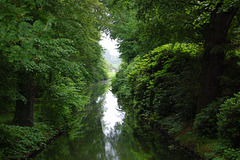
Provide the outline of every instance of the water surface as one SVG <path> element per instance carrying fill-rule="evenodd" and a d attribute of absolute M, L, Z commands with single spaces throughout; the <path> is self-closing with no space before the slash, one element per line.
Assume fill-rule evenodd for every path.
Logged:
<path fill-rule="evenodd" d="M 197 158 L 181 149 L 176 149 L 173 144 L 171 144 L 167 138 L 159 135 L 160 134 L 153 134 L 143 137 L 137 137 L 132 135 L 131 128 L 124 123 L 125 112 L 121 111 L 120 107 L 118 106 L 117 99 L 112 93 L 109 88 L 109 82 L 105 81 L 97 84 L 88 89 L 91 94 L 91 100 L 85 111 L 86 115 L 83 120 L 84 126 L 81 124 L 76 124 L 80 128 L 69 132 L 59 137 L 52 143 L 40 154 L 34 159 L 39 160 L 196 160 Z"/>

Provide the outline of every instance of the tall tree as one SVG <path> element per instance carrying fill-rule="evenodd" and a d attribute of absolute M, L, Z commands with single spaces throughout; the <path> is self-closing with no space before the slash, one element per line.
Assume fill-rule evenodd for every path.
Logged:
<path fill-rule="evenodd" d="M 202 66 L 201 93 L 200 104 L 197 111 L 200 112 L 200 110 L 210 103 L 216 98 L 218 92 L 219 85 L 219 81 L 223 72 L 223 63 L 227 49 L 226 51 L 227 36 L 231 23 L 240 6 L 234 5 L 228 8 L 224 12 L 223 10 L 225 6 L 224 2 L 220 1 L 220 2 L 216 3 L 213 10 L 209 14 L 209 22 L 202 25 L 202 32 L 204 39 L 204 52 L 202 60 Z M 212 5 L 214 4 L 208 3 L 206 5 Z"/>
<path fill-rule="evenodd" d="M 36 58 L 38 54 L 35 45 L 36 41 L 39 41 L 40 39 L 45 37 L 45 33 L 48 32 L 48 28 L 44 29 L 45 25 L 41 25 L 36 19 L 40 19 L 36 14 L 33 18 L 33 10 L 38 10 L 43 3 L 39 3 L 30 1 L 1 1 L 2 10 L 1 23 L 1 51 L 3 56 L 7 58 L 9 62 L 11 62 L 14 67 L 15 77 L 18 77 L 17 84 L 18 92 L 20 96 L 16 98 L 16 110 L 14 120 L 15 124 L 29 126 L 33 126 L 33 116 L 34 92 L 34 71 L 39 67 L 36 62 Z M 43 34 L 43 36 L 39 35 Z"/>
<path fill-rule="evenodd" d="M 41 96 L 42 88 L 36 85 L 45 85 L 46 88 L 51 86 L 44 83 L 40 83 L 36 77 L 43 79 L 49 78 L 49 84 L 62 85 L 66 86 L 69 82 L 58 81 L 57 75 L 65 80 L 70 79 L 75 83 L 82 81 L 88 83 L 102 79 L 106 77 L 103 73 L 99 74 L 98 70 L 104 72 L 99 65 L 93 65 L 102 63 L 101 48 L 98 43 L 100 37 L 99 28 L 95 25 L 102 23 L 101 19 L 104 19 L 103 6 L 98 0 L 82 1 L 67 0 L 61 1 L 42 1 L 22 0 L 18 1 L 12 0 L 0 1 L 2 10 L 0 20 L 1 37 L 0 41 L 1 45 L 1 59 L 9 62 L 13 69 L 13 73 L 16 78 L 16 85 L 19 92 L 15 95 L 16 103 L 16 107 L 14 121 L 15 124 L 23 126 L 33 126 L 33 115 L 35 95 Z M 68 87 L 76 89 L 77 85 L 72 85 Z M 102 76 L 94 76 L 95 73 Z M 88 78 L 82 78 L 89 76 Z"/>

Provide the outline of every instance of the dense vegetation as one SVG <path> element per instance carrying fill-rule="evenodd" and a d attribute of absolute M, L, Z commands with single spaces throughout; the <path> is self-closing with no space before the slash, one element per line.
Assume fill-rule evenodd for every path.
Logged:
<path fill-rule="evenodd" d="M 167 0 L 156 0 L 150 1 L 140 0 L 130 1 L 120 0 L 109 3 L 114 22 L 110 30 L 111 36 L 119 39 L 119 49 L 121 53 L 121 57 L 124 62 L 121 66 L 120 70 L 113 81 L 113 90 L 117 95 L 121 103 L 128 114 L 128 121 L 134 127 L 137 134 L 146 134 L 145 130 L 162 129 L 167 129 L 169 134 L 171 135 L 182 144 L 204 156 L 210 159 L 240 159 L 239 148 L 240 131 L 239 124 L 239 117 L 240 106 L 239 102 L 240 88 L 240 54 L 239 45 L 240 39 L 239 35 L 240 30 L 239 11 L 240 1 L 216 0 L 205 0 L 201 1 L 189 0 L 185 1 Z"/>
<path fill-rule="evenodd" d="M 0 52 L 0 114 L 1 118 L 0 141 L 1 146 L 0 155 L 0 159 L 4 159 L 11 158 L 15 159 L 25 157 L 30 153 L 44 146 L 49 139 L 61 131 L 73 125 L 77 120 L 80 125 L 84 107 L 89 101 L 89 95 L 84 92 L 85 88 L 90 84 L 107 78 L 107 73 L 105 67 L 105 62 L 102 56 L 102 48 L 99 44 L 100 36 L 100 31 L 103 30 L 106 22 L 106 10 L 103 4 L 97 0 L 77 1 L 67 1 L 69 0 L 57 1 L 53 0 L 47 1 L 19 0 L 0 0 L 1 9 L 0 24 Z"/>
<path fill-rule="evenodd" d="M 205 157 L 212 159 L 240 159 L 240 131 L 239 127 L 240 107 L 239 101 L 240 95 L 240 10 L 240 0 L 187 0 L 183 1 L 175 0 L 86 0 L 82 1 L 76 0 L 50 0 L 46 1 L 38 0 L 1 0 L 0 31 L 0 114 L 1 118 L 0 135 L 0 159 L 18 159 L 27 157 L 33 152 L 44 146 L 51 137 L 70 127 L 74 129 L 74 124 L 84 125 L 84 107 L 89 101 L 89 93 L 85 92 L 85 88 L 90 84 L 107 78 L 105 63 L 102 56 L 102 49 L 99 44 L 100 32 L 104 30 L 113 38 L 119 40 L 119 49 L 123 63 L 112 84 L 113 89 L 127 113 L 127 120 L 132 126 L 137 134 L 146 134 L 145 130 L 165 129 L 182 144 L 200 153 L 205 153 Z"/>

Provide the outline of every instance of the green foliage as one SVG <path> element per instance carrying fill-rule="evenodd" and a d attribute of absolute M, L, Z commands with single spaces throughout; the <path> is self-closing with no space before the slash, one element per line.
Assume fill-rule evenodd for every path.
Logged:
<path fill-rule="evenodd" d="M 76 50 L 70 56 L 70 62 L 78 62 L 79 67 L 82 72 L 85 79 L 88 84 L 101 80 L 106 79 L 107 75 L 104 68 L 104 64 L 102 54 L 102 49 L 98 42 L 100 39 L 100 35 L 99 28 L 98 24 L 105 25 L 105 9 L 102 3 L 98 2 L 98 0 L 82 1 L 64 1 L 60 3 L 53 1 L 49 2 L 51 5 L 46 6 L 45 9 L 50 11 L 50 12 L 55 18 L 55 22 L 53 28 L 56 37 L 71 40 L 71 47 Z"/>
<path fill-rule="evenodd" d="M 221 137 L 230 141 L 235 147 L 239 147 L 240 141 L 240 129 L 239 131 L 240 125 L 240 102 L 240 93 L 234 95 L 234 97 L 227 100 L 220 106 L 220 113 L 216 116 L 218 116 L 218 123 L 219 133 L 220 137 Z"/>
<path fill-rule="evenodd" d="M 27 155 L 32 152 L 41 148 L 39 147 L 43 147 L 45 146 L 47 141 L 59 132 L 53 130 L 51 127 L 44 124 L 39 123 L 34 127 L 35 128 L 4 125 L 2 124 L 0 127 L 0 135 L 1 133 L 0 139 L 1 147 L 1 151 L 0 155 L 2 159 L 17 159 L 26 158 Z"/>
<path fill-rule="evenodd" d="M 237 62 L 239 62 L 239 58 L 236 54 L 236 50 L 228 53 L 224 63 L 224 71 L 220 84 L 219 98 L 214 102 L 208 105 L 208 107 L 204 109 L 196 116 L 194 124 L 194 128 L 196 132 L 197 133 L 201 136 L 205 136 L 213 138 L 217 138 L 218 128 L 218 124 L 217 126 L 218 119 L 217 115 L 219 112 L 220 106 L 228 96 L 229 98 L 233 93 L 237 93 L 239 90 L 239 65 L 237 65 Z"/>
<path fill-rule="evenodd" d="M 127 82 L 127 76 L 128 72 L 127 67 L 128 65 L 126 63 L 122 63 L 120 67 L 120 71 L 116 73 L 116 77 L 112 79 L 112 90 L 115 95 L 116 93 L 118 97 L 122 99 L 124 100 L 122 101 L 129 102 L 130 100 L 130 96 L 129 98 L 130 92 L 129 93 L 130 89 L 129 87 L 128 89 Z"/>
<path fill-rule="evenodd" d="M 115 77 L 116 73 L 117 72 L 108 72 L 108 77 L 109 79 L 113 79 Z"/>
<path fill-rule="evenodd" d="M 168 44 L 157 48 L 148 54 L 142 57 L 136 57 L 134 61 L 127 67 L 126 66 L 122 67 L 119 73 L 117 73 L 116 78 L 113 82 L 113 91 L 115 91 L 123 103 L 127 104 L 127 110 L 134 115 L 134 121 L 140 126 L 148 127 L 153 125 L 154 123 L 158 123 L 161 118 L 178 113 L 181 119 L 188 120 L 194 117 L 198 90 L 198 77 L 193 73 L 199 72 L 199 65 L 197 60 L 197 56 L 200 49 L 198 46 L 191 44 Z"/>
<path fill-rule="evenodd" d="M 213 148 L 213 149 L 215 153 L 207 154 L 206 155 L 207 159 L 218 160 L 236 160 L 240 159 L 240 153 L 239 149 L 236 149 L 228 147 L 224 144 L 219 144 Z"/>
<path fill-rule="evenodd" d="M 136 17 L 137 12 L 137 8 L 133 1 L 126 1 L 122 0 L 120 1 L 115 1 L 116 3 L 110 7 L 110 17 L 114 23 L 110 27 L 110 33 L 111 37 L 118 40 L 119 45 L 118 49 L 121 54 L 120 58 L 121 57 L 124 62 L 129 63 L 138 55 L 143 55 L 147 53 L 160 45 L 168 43 L 171 38 L 169 35 L 164 34 L 168 28 L 165 24 L 163 19 L 159 19 L 159 17 L 155 17 L 150 20 L 146 23 L 144 21 L 140 20 Z"/>
<path fill-rule="evenodd" d="M 0 0 L 1 9 L 0 14 L 0 78 L 0 114 L 12 114 L 16 107 L 16 101 L 22 101 L 25 105 L 30 103 L 34 105 L 34 113 L 28 113 L 35 116 L 37 122 L 42 122 L 50 126 L 52 125 L 56 128 L 63 128 L 72 127 L 76 123 L 82 123 L 83 113 L 83 109 L 89 100 L 89 96 L 85 94 L 84 89 L 90 84 L 107 78 L 107 74 L 104 61 L 102 55 L 102 49 L 98 42 L 100 39 L 100 30 L 103 29 L 107 22 L 106 9 L 98 0 L 78 1 L 56 1 L 52 0 L 46 1 L 18 0 Z M 9 143 L 3 147 L 4 153 L 0 152 L 0 155 L 5 154 L 8 149 L 14 152 L 15 159 L 20 158 L 38 148 L 43 136 L 40 132 L 37 127 L 31 128 L 23 128 L 15 126 L 4 126 L 4 131 L 0 133 L 0 137 L 7 135 L 8 133 L 6 128 L 10 127 L 14 131 L 10 134 L 13 138 L 5 143 Z M 29 89 L 31 87 L 32 100 L 22 92 Z M 30 87 L 24 80 L 29 79 L 30 75 L 34 81 Z M 16 140 L 23 139 L 23 146 L 19 146 L 17 150 L 15 144 L 20 145 Z M 29 138 L 29 140 L 22 135 L 17 135 L 21 133 L 26 129 L 25 136 L 32 136 L 34 139 Z"/>
<path fill-rule="evenodd" d="M 130 116 L 129 121 L 134 127 L 141 126 L 148 128 L 159 123 L 165 123 L 169 125 L 175 121 L 162 121 L 167 117 L 177 117 L 178 121 L 192 121 L 195 117 L 194 129 L 197 134 L 206 138 L 217 138 L 218 130 L 223 140 L 226 139 L 236 143 L 239 147 L 239 122 L 237 118 L 239 102 L 232 99 L 227 101 L 220 107 L 223 100 L 235 93 L 239 92 L 239 64 L 239 0 L 234 1 L 228 0 L 221 1 L 217 0 L 212 1 L 208 0 L 201 1 L 195 0 L 184 1 L 170 0 L 137 0 L 133 1 L 119 0 L 117 1 L 113 0 L 111 10 L 113 13 L 114 24 L 110 31 L 112 37 L 119 39 L 120 44 L 119 48 L 122 54 L 122 58 L 125 63 L 113 81 L 113 90 L 117 95 Z M 233 152 L 230 151 L 228 156 L 226 147 L 226 156 L 223 150 L 218 154 L 222 154 L 225 159 L 234 159 Z M 182 42 L 186 44 L 183 45 L 164 45 L 166 43 Z M 187 42 L 200 44 L 202 47 L 187 46 Z M 181 128 L 177 125 L 173 127 L 172 133 Z M 195 119 L 196 108 L 198 106 L 198 111 L 202 110 Z M 208 104 L 217 98 L 221 100 Z M 227 16 L 229 21 L 223 21 Z M 204 56 L 198 57 L 202 52 Z M 204 110 L 202 107 L 209 105 Z M 162 46 L 154 50 L 156 46 Z M 222 59 L 226 55 L 225 61 Z M 222 145 L 227 146 L 227 143 Z"/>
<path fill-rule="evenodd" d="M 1 14 L 1 30 L 0 34 L 1 56 L 0 55 L 1 66 L 0 73 L 3 78 L 0 82 L 2 88 L 0 94 L 1 102 L 1 109 L 8 110 L 2 107 L 9 108 L 15 105 L 14 101 L 19 100 L 26 102 L 30 100 L 21 93 L 22 89 L 19 84 L 24 80 L 16 74 L 20 72 L 25 75 L 31 75 L 35 78 L 34 81 L 36 93 L 38 98 L 46 99 L 48 97 L 55 96 L 52 101 L 49 97 L 49 102 L 44 101 L 48 106 L 44 109 L 51 108 L 57 112 L 63 110 L 71 116 L 69 112 L 62 108 L 75 108 L 69 106 L 82 106 L 77 108 L 81 108 L 85 103 L 82 89 L 88 84 L 108 78 L 107 75 L 102 55 L 102 49 L 98 42 L 100 39 L 99 24 L 104 25 L 105 9 L 103 5 L 97 0 L 86 1 L 82 2 L 78 1 L 63 1 L 59 2 L 51 1 L 45 2 L 41 1 L 33 2 L 29 0 L 15 1 L 11 0 L 7 1 L 0 1 L 2 7 Z M 59 105 L 55 106 L 57 101 L 59 101 Z M 55 121 L 53 117 L 51 121 Z M 27 86 L 22 87 L 27 89 Z M 67 95 L 65 97 L 60 95 Z"/>
<path fill-rule="evenodd" d="M 129 77 L 129 82 L 136 98 L 142 104 L 137 104 L 138 107 L 143 106 L 144 110 L 149 110 L 146 108 L 150 107 L 150 110 L 154 112 L 159 116 L 167 116 L 173 113 L 177 113 L 186 114 L 186 110 L 189 117 L 183 116 L 187 119 L 194 115 L 194 109 L 196 96 L 197 92 L 196 88 L 198 87 L 197 77 L 194 77 L 193 73 L 198 72 L 198 67 L 195 58 L 196 54 L 198 51 L 196 46 L 187 44 L 177 44 L 173 45 L 165 45 L 158 48 L 154 50 L 149 54 L 145 55 L 142 59 L 136 61 L 135 65 L 132 72 Z"/>
<path fill-rule="evenodd" d="M 83 82 L 77 84 L 73 82 L 70 78 L 66 77 L 57 76 L 57 80 L 54 81 L 55 83 L 49 85 L 49 88 L 44 91 L 43 95 L 39 98 L 37 100 L 36 112 L 37 112 L 36 119 L 55 126 L 58 128 L 69 126 L 71 126 L 71 122 L 74 121 L 75 116 L 79 116 L 80 111 L 81 112 L 88 101 L 88 97 L 84 95 L 84 92 L 83 87 L 85 86 Z"/>
<path fill-rule="evenodd" d="M 220 100 L 213 102 L 206 108 L 201 111 L 201 113 L 197 114 L 195 119 L 193 127 L 196 133 L 201 136 L 205 136 L 211 138 L 216 138 L 218 134 L 218 128 L 217 124 L 218 118 L 217 120 L 217 115 L 219 112 L 219 107 L 223 102 L 224 99 L 220 99 Z"/>
<path fill-rule="evenodd" d="M 240 159 L 240 150 L 239 149 L 227 148 L 229 149 L 225 149 L 222 157 L 224 158 L 222 159 L 235 160 Z"/>
<path fill-rule="evenodd" d="M 0 78 L 1 76 L 0 85 L 0 104 L 1 108 L 0 112 L 1 118 L 2 120 L 2 114 L 9 113 L 7 112 L 12 112 L 14 109 L 13 104 L 14 106 L 14 101 L 15 101 L 17 96 L 19 96 L 15 85 L 16 81 L 16 79 L 14 75 L 11 71 L 13 68 L 13 67 L 8 61 L 5 57 L 0 54 Z"/>
<path fill-rule="evenodd" d="M 161 122 L 159 122 L 161 125 L 161 129 L 163 129 L 167 131 L 169 135 L 173 136 L 175 134 L 180 133 L 180 132 L 183 128 L 183 124 L 180 120 L 179 116 L 177 115 L 171 115 L 173 116 L 166 117 L 159 121 Z"/>
<path fill-rule="evenodd" d="M 240 65 L 238 65 L 238 62 L 240 62 L 240 57 L 237 50 L 232 50 L 227 53 L 224 64 L 224 70 L 223 74 L 221 78 L 220 85 L 220 89 L 221 97 L 226 97 L 224 96 L 230 97 L 234 94 L 232 93 L 237 93 L 239 92 L 240 84 Z"/>

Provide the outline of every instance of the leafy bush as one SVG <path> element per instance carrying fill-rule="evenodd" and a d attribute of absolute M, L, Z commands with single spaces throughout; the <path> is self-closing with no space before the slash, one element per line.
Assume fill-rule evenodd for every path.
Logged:
<path fill-rule="evenodd" d="M 31 128 L 32 127 L 21 127 L 17 126 L 3 125 L 4 124 L 0 125 L 0 139 L 1 149 L 0 156 L 4 159 L 19 159 L 24 158 L 32 152 L 36 150 L 39 150 L 39 148 L 44 146 L 49 139 L 55 135 L 56 135 L 57 131 L 55 131 L 50 127 L 44 124 L 36 124 L 36 126 Z"/>
<path fill-rule="evenodd" d="M 225 149 L 223 155 L 221 156 L 225 159 L 230 160 L 239 160 L 240 158 L 240 150 L 239 149 L 227 148 L 229 149 Z"/>
<path fill-rule="evenodd" d="M 219 133 L 220 137 L 225 138 L 223 139 L 228 139 L 235 147 L 239 147 L 240 145 L 240 91 L 239 93 L 234 95 L 236 96 L 225 101 L 225 103 L 220 106 L 220 113 L 216 116 L 218 116 L 218 121 Z"/>
<path fill-rule="evenodd" d="M 211 103 L 208 107 L 202 110 L 201 113 L 197 114 L 195 119 L 193 127 L 196 133 L 201 136 L 205 136 L 211 138 L 216 138 L 218 130 L 217 121 L 218 121 L 217 116 L 218 111 L 219 113 L 219 107 L 221 103 L 222 105 L 223 99 L 220 99 L 216 101 Z"/>
<path fill-rule="evenodd" d="M 161 128 L 168 130 L 168 134 L 171 135 L 173 135 L 177 133 L 181 133 L 180 132 L 183 128 L 184 124 L 183 123 L 179 121 L 179 119 L 178 115 L 174 115 L 164 118 L 160 121 L 161 125 Z"/>
<path fill-rule="evenodd" d="M 224 150 L 218 153 L 218 155 L 208 156 L 207 155 L 207 159 L 209 156 L 209 159 L 216 160 L 239 160 L 240 158 L 240 150 L 238 149 L 229 148 L 225 148 Z"/>
<path fill-rule="evenodd" d="M 199 67 L 197 57 L 197 53 L 200 49 L 196 46 L 191 44 L 169 44 L 157 48 L 150 53 L 142 57 L 136 58 L 134 62 L 133 68 L 128 77 L 128 83 L 132 91 L 134 97 L 136 101 L 135 106 L 137 106 L 140 111 L 139 113 L 143 115 L 145 111 L 150 111 L 148 119 L 151 119 L 151 116 L 156 114 L 160 116 L 164 117 L 168 116 L 173 113 L 177 113 L 181 112 L 182 117 L 187 117 L 186 119 L 192 118 L 195 112 L 197 90 L 198 84 L 198 78 L 195 73 L 199 71 Z"/>
<path fill-rule="evenodd" d="M 128 65 L 123 66 L 113 81 L 113 90 L 123 102 L 129 106 L 126 107 L 133 116 L 139 126 L 148 127 L 156 124 L 162 118 L 176 113 L 180 113 L 179 115 L 182 119 L 187 120 L 192 119 L 195 114 L 195 110 L 198 92 L 198 79 L 199 74 L 195 74 L 200 72 L 200 67 L 198 57 L 201 51 L 199 46 L 192 44 L 169 44 L 158 47 L 148 54 L 144 55 L 143 57 L 139 56 L 135 58 L 133 62 Z"/>
<path fill-rule="evenodd" d="M 130 71 L 129 70 L 130 67 L 126 63 L 122 63 L 120 67 L 119 73 L 118 71 L 116 74 L 116 78 L 115 76 L 112 80 L 112 85 L 111 83 L 112 88 L 112 92 L 117 95 L 119 99 L 122 99 L 121 103 L 125 103 L 129 104 L 130 103 L 131 95 L 130 91 L 130 87 L 131 86 L 127 85 L 128 75 Z"/>

